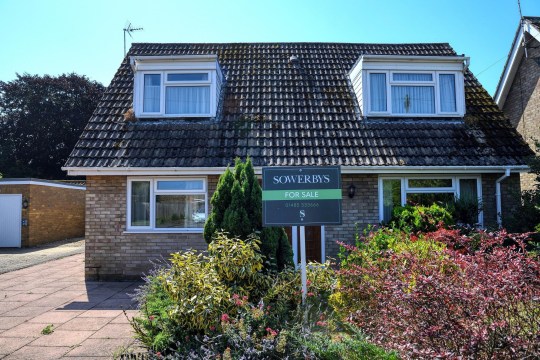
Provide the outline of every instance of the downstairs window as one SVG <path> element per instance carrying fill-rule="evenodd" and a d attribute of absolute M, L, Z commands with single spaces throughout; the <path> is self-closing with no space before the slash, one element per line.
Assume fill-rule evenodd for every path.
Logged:
<path fill-rule="evenodd" d="M 381 177 L 379 180 L 379 217 L 381 222 L 386 223 L 390 221 L 395 207 L 408 204 L 429 206 L 435 203 L 443 206 L 447 206 L 453 203 L 456 199 L 460 199 L 480 203 L 482 198 L 480 177 L 460 176 L 452 177 Z M 478 215 L 478 224 L 483 225 L 483 215 L 481 210 Z"/>
<path fill-rule="evenodd" d="M 128 231 L 156 231 L 179 232 L 189 231 L 202 232 L 207 215 L 207 195 L 205 179 L 169 178 L 135 179 L 128 179 L 128 192 L 127 227 Z"/>

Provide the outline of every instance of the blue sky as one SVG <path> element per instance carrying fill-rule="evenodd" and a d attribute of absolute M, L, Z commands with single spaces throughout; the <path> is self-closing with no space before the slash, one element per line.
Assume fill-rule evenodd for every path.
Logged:
<path fill-rule="evenodd" d="M 16 73 L 47 74 L 56 75 L 69 72 L 75 72 L 108 85 L 123 58 L 123 28 L 128 20 L 136 26 L 144 27 L 144 31 L 133 33 L 135 42 L 263 42 L 280 41 L 397 43 L 410 42 L 449 42 L 457 52 L 471 57 L 471 69 L 492 95 L 495 89 L 519 21 L 517 0 L 330 0 L 326 1 L 312 0 L 266 1 L 158 0 L 150 1 L 98 0 L 86 1 L 64 0 L 0 0 L 0 81 L 14 80 Z M 521 0 L 523 15 L 540 16 L 540 0 Z"/>

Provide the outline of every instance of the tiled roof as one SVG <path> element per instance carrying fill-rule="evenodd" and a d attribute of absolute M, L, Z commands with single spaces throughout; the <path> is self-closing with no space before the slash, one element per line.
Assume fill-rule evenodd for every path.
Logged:
<path fill-rule="evenodd" d="M 523 18 L 539 30 L 540 30 L 540 17 L 536 17 L 526 16 Z"/>
<path fill-rule="evenodd" d="M 132 106 L 133 72 L 125 58 L 100 103 L 81 136 L 65 166 L 70 167 L 211 167 L 228 165 L 237 157 L 251 156 L 255 165 L 432 166 L 462 165 L 475 166 L 522 165 L 530 150 L 470 71 L 466 73 L 466 99 L 467 113 L 464 119 L 387 119 L 367 120 L 362 117 L 347 74 L 361 54 L 429 55 L 456 56 L 449 44 L 356 44 L 334 43 L 252 43 L 208 44 L 158 44 L 142 43 L 133 45 L 128 55 L 166 55 L 217 54 L 226 79 L 217 119 L 150 119 L 126 121 L 124 115 Z M 288 61 L 293 54 L 299 57 L 301 70 L 289 65 Z"/>

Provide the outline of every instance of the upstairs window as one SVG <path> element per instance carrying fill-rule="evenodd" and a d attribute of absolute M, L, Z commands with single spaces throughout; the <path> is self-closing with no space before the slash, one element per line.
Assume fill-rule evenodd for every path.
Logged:
<path fill-rule="evenodd" d="M 431 115 L 448 113 L 453 114 L 457 113 L 456 94 L 456 74 L 434 72 L 430 73 L 410 72 L 389 72 L 368 72 L 369 76 L 369 83 L 370 113 L 390 113 L 396 115 Z"/>
<path fill-rule="evenodd" d="M 439 57 L 371 55 L 362 57 L 349 74 L 355 93 L 360 104 L 363 115 L 377 117 L 432 117 L 437 116 L 446 117 L 463 116 L 465 112 L 464 83 L 463 70 L 469 59 L 462 57 Z"/>
<path fill-rule="evenodd" d="M 187 57 L 179 57 L 177 61 L 171 58 L 157 59 L 152 63 L 152 57 L 138 57 L 135 61 L 135 69 L 134 108 L 137 117 L 215 117 L 218 99 L 222 81 L 222 75 L 216 60 L 212 61 L 186 61 L 194 59 Z"/>

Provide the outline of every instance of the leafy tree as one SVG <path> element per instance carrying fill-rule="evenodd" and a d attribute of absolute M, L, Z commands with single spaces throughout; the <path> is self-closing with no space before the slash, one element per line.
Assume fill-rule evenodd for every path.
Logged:
<path fill-rule="evenodd" d="M 261 241 L 261 253 L 267 258 L 267 268 L 281 270 L 286 266 L 293 264 L 292 257 L 292 250 L 285 232 L 283 228 L 269 227 L 262 227 L 262 190 L 255 175 L 251 160 L 248 158 L 244 164 L 240 159 L 236 159 L 234 172 L 227 168 L 225 173 L 221 175 L 216 189 L 211 200 L 212 209 L 204 228 L 204 236 L 207 243 L 212 242 L 217 231 L 223 231 L 243 239 L 247 239 L 251 233 L 258 233 Z"/>
<path fill-rule="evenodd" d="M 49 179 L 58 179 L 66 176 L 61 169 L 104 91 L 104 86 L 86 77 L 72 73 L 58 76 L 17 74 L 17 78 L 9 82 L 0 82 L 0 171 L 6 177 L 37 177 Z"/>

